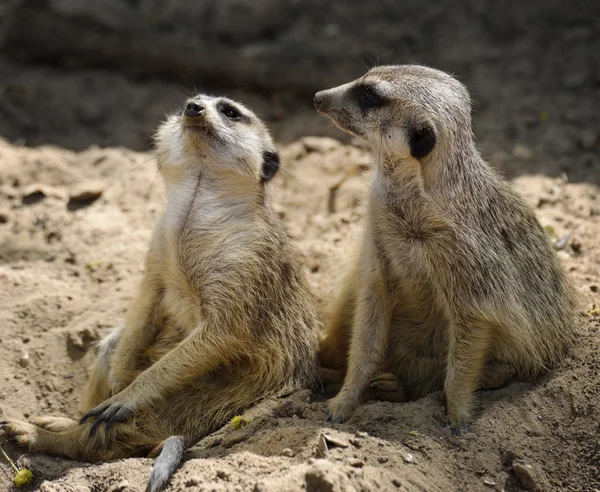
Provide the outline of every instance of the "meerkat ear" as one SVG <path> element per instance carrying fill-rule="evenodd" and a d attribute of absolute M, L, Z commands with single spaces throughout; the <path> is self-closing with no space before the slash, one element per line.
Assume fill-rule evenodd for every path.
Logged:
<path fill-rule="evenodd" d="M 278 170 L 280 165 L 280 159 L 278 153 L 274 151 L 264 151 L 263 154 L 263 159 L 260 176 L 263 182 L 268 182 L 274 177 Z"/>
<path fill-rule="evenodd" d="M 429 125 L 412 129 L 410 136 L 410 151 L 412 156 L 418 159 L 426 156 L 432 151 L 436 143 L 436 136 L 433 130 Z"/>

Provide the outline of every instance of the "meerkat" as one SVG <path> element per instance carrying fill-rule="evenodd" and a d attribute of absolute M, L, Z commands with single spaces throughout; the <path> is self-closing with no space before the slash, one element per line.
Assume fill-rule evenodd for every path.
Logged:
<path fill-rule="evenodd" d="M 154 465 L 147 491 L 161 490 L 181 460 L 184 450 L 260 399 L 279 396 L 313 384 L 316 375 L 319 325 L 314 301 L 294 247 L 290 243 L 286 229 L 268 201 L 267 186 L 280 167 L 278 153 L 266 126 L 255 114 L 241 104 L 222 97 L 200 95 L 188 101 L 182 113 L 172 115 L 159 127 L 156 137 L 159 170 L 167 186 L 167 208 L 155 226 L 138 295 L 122 328 L 115 329 L 99 346 L 99 355 L 84 393 L 81 422 L 55 417 L 39 417 L 28 423 L 10 419 L 1 425 L 5 433 L 19 444 L 33 450 L 85 461 L 102 461 L 135 456 L 159 456 Z"/>
<path fill-rule="evenodd" d="M 465 86 L 447 73 L 423 66 L 376 66 L 358 80 L 315 94 L 314 101 L 317 111 L 330 117 L 339 128 L 370 143 L 375 160 L 362 243 L 358 259 L 340 291 L 321 343 L 321 364 L 346 371 L 342 389 L 328 404 L 329 418 L 335 422 L 344 422 L 359 404 L 364 389 L 375 384 L 394 393 L 396 386 L 410 400 L 443 389 L 449 423 L 455 434 L 468 427 L 475 392 L 487 361 L 499 361 L 512 366 L 518 375 L 533 376 L 554 366 L 574 343 L 576 299 L 550 241 L 534 213 L 482 157 L 476 147 L 472 130 L 470 96 Z"/>

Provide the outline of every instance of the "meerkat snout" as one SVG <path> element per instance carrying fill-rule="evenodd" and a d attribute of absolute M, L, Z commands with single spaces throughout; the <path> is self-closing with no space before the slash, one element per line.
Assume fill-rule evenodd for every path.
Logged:
<path fill-rule="evenodd" d="M 315 108 L 318 112 L 321 112 L 321 107 L 325 98 L 325 92 L 327 91 L 321 91 L 316 93 L 313 99 L 313 103 Z"/>
<path fill-rule="evenodd" d="M 184 116 L 192 118 L 196 118 L 202 115 L 204 111 L 204 109 L 202 106 L 195 102 L 189 102 L 186 106 L 185 110 L 184 111 Z"/>

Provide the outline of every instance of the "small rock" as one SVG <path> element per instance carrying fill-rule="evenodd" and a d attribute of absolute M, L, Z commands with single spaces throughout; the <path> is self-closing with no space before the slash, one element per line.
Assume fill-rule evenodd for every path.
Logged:
<path fill-rule="evenodd" d="M 393 478 L 392 481 L 391 481 L 394 486 L 398 488 L 402 487 L 402 484 L 400 480 L 396 478 Z"/>
<path fill-rule="evenodd" d="M 409 453 L 403 456 L 403 460 L 407 463 L 409 463 L 409 464 L 414 462 L 414 458 L 412 454 Z"/>
<path fill-rule="evenodd" d="M 5 211 L 0 211 L 0 224 L 3 224 L 8 222 L 8 213 L 4 212 Z"/>
<path fill-rule="evenodd" d="M 229 474 L 227 471 L 223 470 L 217 470 L 216 473 L 217 478 L 224 480 L 228 480 L 229 478 Z"/>
<path fill-rule="evenodd" d="M 21 356 L 19 360 L 19 364 L 24 368 L 28 367 L 30 363 L 30 357 L 28 352 L 24 352 L 22 356 Z"/>
<path fill-rule="evenodd" d="M 185 482 L 185 486 L 187 487 L 191 487 L 200 485 L 201 483 L 200 479 L 196 477 L 191 477 Z"/>
<path fill-rule="evenodd" d="M 594 284 L 593 284 L 589 286 L 590 290 L 595 293 L 597 293 L 599 290 L 598 285 Z"/>
<path fill-rule="evenodd" d="M 494 480 L 488 478 L 484 478 L 483 481 L 483 483 L 487 486 L 491 487 L 495 487 L 496 483 Z"/>
<path fill-rule="evenodd" d="M 361 460 L 356 458 L 353 458 L 348 461 L 348 463 L 349 465 L 356 468 L 360 468 L 364 467 L 365 463 Z"/>
<path fill-rule="evenodd" d="M 334 436 L 323 434 L 324 437 L 328 446 L 328 448 L 333 447 L 337 447 L 346 448 L 350 445 L 347 442 Z"/>
<path fill-rule="evenodd" d="M 324 435 L 322 434 L 321 434 L 318 441 L 317 445 L 315 447 L 314 454 L 316 458 L 327 458 L 329 453 L 328 454 L 328 449 L 327 442 Z"/>
<path fill-rule="evenodd" d="M 527 490 L 534 492 L 540 492 L 551 489 L 550 485 L 544 473 L 540 467 L 536 465 L 527 464 L 522 460 L 514 460 L 512 467 L 512 471 L 520 485 Z"/>
<path fill-rule="evenodd" d="M 378 463 L 383 464 L 388 462 L 389 460 L 389 458 L 384 456 L 381 456 L 377 458 Z"/>
<path fill-rule="evenodd" d="M 522 144 L 516 144 L 513 148 L 512 152 L 513 156 L 522 159 L 526 160 L 530 160 L 533 156 L 533 151 L 528 147 Z"/>
<path fill-rule="evenodd" d="M 295 455 L 294 451 L 292 449 L 288 448 L 284 448 L 281 453 L 281 455 L 286 457 L 293 458 Z"/>
<path fill-rule="evenodd" d="M 354 438 L 350 439 L 349 438 L 349 443 L 353 446 L 357 448 L 361 448 L 362 445 L 361 445 L 360 441 Z"/>
<path fill-rule="evenodd" d="M 355 433 L 355 436 L 360 438 L 364 438 L 368 437 L 368 433 L 367 432 L 359 431 Z"/>
<path fill-rule="evenodd" d="M 575 254 L 580 254 L 581 252 L 582 245 L 578 238 L 573 238 L 570 245 L 572 250 Z"/>

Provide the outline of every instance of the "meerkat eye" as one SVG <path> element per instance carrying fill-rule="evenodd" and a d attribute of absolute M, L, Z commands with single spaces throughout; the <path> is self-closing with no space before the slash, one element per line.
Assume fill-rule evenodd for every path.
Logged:
<path fill-rule="evenodd" d="M 221 108 L 221 113 L 231 120 L 237 120 L 241 118 L 241 114 L 238 110 L 231 106 L 227 105 L 223 105 Z"/>
<path fill-rule="evenodd" d="M 383 106 L 384 100 L 372 87 L 364 86 L 359 86 L 358 88 L 357 95 L 358 103 L 361 109 L 369 109 L 378 107 Z"/>

